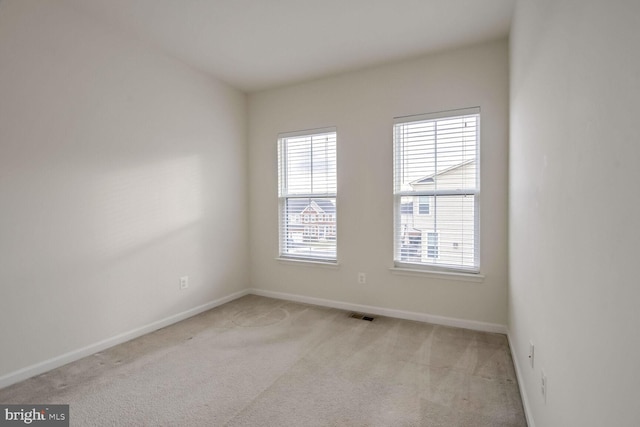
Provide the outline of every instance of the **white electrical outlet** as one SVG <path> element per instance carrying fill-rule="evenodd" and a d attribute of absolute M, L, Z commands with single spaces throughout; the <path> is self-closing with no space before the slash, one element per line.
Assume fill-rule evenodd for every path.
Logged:
<path fill-rule="evenodd" d="M 358 272 L 358 283 L 361 284 L 365 284 L 366 282 L 366 274 L 364 272 L 360 272 L 359 274 Z"/>
<path fill-rule="evenodd" d="M 543 401 L 546 405 L 548 387 L 548 383 L 546 375 L 544 371 L 545 370 L 541 370 L 541 393 L 543 397 Z"/>
<path fill-rule="evenodd" d="M 188 288 L 189 286 L 189 277 L 187 276 L 182 276 L 179 281 L 180 289 L 183 290 Z"/>
<path fill-rule="evenodd" d="M 534 349 L 535 351 L 534 345 L 532 341 L 530 341 L 529 344 L 530 344 L 529 349 L 529 360 L 531 368 L 535 367 L 534 366 L 534 353 L 535 355 Z"/>

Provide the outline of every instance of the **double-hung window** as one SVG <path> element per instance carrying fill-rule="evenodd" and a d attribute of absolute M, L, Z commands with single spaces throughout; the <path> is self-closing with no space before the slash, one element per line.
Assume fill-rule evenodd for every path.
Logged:
<path fill-rule="evenodd" d="M 337 222 L 336 197 L 337 191 L 336 128 L 323 129 L 283 134 L 279 135 L 278 144 L 280 257 L 288 258 L 306 259 L 316 261 L 337 262 Z"/>
<path fill-rule="evenodd" d="M 396 266 L 412 268 L 430 268 L 471 272 L 480 272 L 479 250 L 479 204 L 480 190 L 479 167 L 480 129 L 480 108 L 472 108 L 417 116 L 394 118 L 394 258 Z M 418 209 L 407 209 L 415 204 Z"/>

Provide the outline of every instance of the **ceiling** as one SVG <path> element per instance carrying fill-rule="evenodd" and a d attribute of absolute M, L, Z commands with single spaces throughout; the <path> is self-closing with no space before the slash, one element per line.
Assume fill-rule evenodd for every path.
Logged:
<path fill-rule="evenodd" d="M 67 0 L 79 9 L 165 51 L 171 55 L 244 91 L 250 92 L 399 60 L 504 37 L 509 32 L 514 0 Z"/>

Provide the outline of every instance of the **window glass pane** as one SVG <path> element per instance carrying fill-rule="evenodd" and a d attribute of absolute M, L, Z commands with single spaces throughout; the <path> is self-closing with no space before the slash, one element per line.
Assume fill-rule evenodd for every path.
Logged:
<path fill-rule="evenodd" d="M 336 209 L 335 198 L 290 198 L 285 201 L 284 236 L 285 240 L 282 249 L 283 254 L 308 258 L 336 259 Z"/>
<path fill-rule="evenodd" d="M 336 133 L 327 133 L 325 134 L 313 135 L 285 138 L 281 139 L 281 155 L 285 158 L 284 173 L 284 187 L 280 189 L 285 195 L 308 194 L 330 194 L 336 192 Z"/>
<path fill-rule="evenodd" d="M 415 191 L 418 185 L 424 189 L 448 189 L 473 188 L 477 187 L 475 166 L 476 162 L 478 134 L 478 118 L 474 116 L 466 116 L 453 119 L 427 120 L 397 124 L 394 128 L 394 136 L 396 143 L 396 191 Z"/>
<path fill-rule="evenodd" d="M 286 178 L 287 178 L 285 190 L 287 194 L 291 195 L 296 194 L 308 194 L 312 192 L 311 184 L 312 180 L 311 167 L 312 167 L 311 156 L 311 139 L 307 137 L 301 137 L 297 138 L 291 138 L 286 140 L 285 148 L 286 168 Z"/>
<path fill-rule="evenodd" d="M 445 266 L 458 266 L 466 268 L 473 268 L 475 260 L 475 205 L 474 196 L 433 196 L 430 215 L 425 215 L 401 212 L 399 220 L 399 226 L 396 236 L 399 253 L 398 261 L 435 264 Z M 402 196 L 401 205 L 407 204 L 417 196 Z"/>

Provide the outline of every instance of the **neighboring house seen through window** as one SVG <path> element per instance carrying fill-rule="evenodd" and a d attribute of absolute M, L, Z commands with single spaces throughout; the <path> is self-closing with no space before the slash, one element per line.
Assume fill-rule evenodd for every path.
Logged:
<path fill-rule="evenodd" d="M 401 208 L 402 215 L 403 214 L 408 214 L 412 215 L 413 213 L 413 201 L 410 201 L 406 203 L 402 203 Z"/>
<path fill-rule="evenodd" d="M 478 208 L 480 192 L 479 172 L 480 108 L 467 109 L 417 116 L 396 118 L 394 122 L 394 254 L 395 264 L 400 267 L 449 269 L 476 273 L 480 271 L 479 252 L 479 231 Z M 418 208 L 409 210 L 405 206 L 416 204 Z"/>
<path fill-rule="evenodd" d="M 420 196 L 418 197 L 419 201 L 419 214 L 424 215 L 426 215 L 430 214 L 430 197 L 428 196 Z"/>
<path fill-rule="evenodd" d="M 427 257 L 433 259 L 437 259 L 439 252 L 439 234 L 436 232 L 427 232 Z"/>
<path fill-rule="evenodd" d="M 280 134 L 278 142 L 279 186 L 279 210 L 280 257 L 335 262 L 337 255 L 336 245 L 337 241 L 336 204 L 337 181 L 336 172 L 336 128 L 284 134 Z"/>

